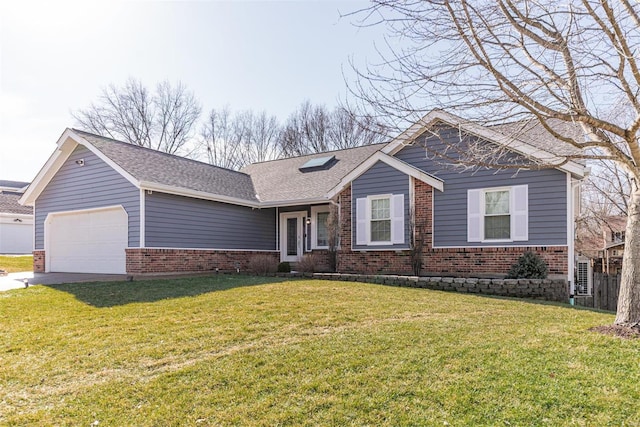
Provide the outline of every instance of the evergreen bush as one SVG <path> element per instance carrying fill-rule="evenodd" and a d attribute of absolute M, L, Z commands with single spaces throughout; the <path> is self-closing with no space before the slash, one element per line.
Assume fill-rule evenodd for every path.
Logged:
<path fill-rule="evenodd" d="M 527 251 L 513 264 L 506 278 L 511 279 L 527 278 L 528 279 L 545 279 L 548 273 L 548 269 L 546 264 L 538 254 L 528 251 Z"/>

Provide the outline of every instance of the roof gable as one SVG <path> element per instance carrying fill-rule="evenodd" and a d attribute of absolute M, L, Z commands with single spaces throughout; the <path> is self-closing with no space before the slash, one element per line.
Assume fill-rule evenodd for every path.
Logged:
<path fill-rule="evenodd" d="M 155 190 L 169 193 L 256 207 L 257 201 L 250 177 L 241 173 L 134 145 L 73 129 L 67 129 L 57 141 L 58 147 L 38 174 L 21 199 L 20 203 L 32 205 L 53 177 L 78 145 L 84 146 L 137 187 L 141 189 Z"/>
<path fill-rule="evenodd" d="M 412 177 L 428 184 L 440 191 L 444 191 L 444 182 L 440 179 L 417 168 L 401 160 L 378 151 L 371 156 L 359 165 L 348 174 L 335 186 L 327 193 L 327 198 L 332 198 L 339 193 L 354 180 L 363 174 L 378 162 L 382 162 Z"/>
<path fill-rule="evenodd" d="M 529 122 L 519 122 L 493 126 L 489 127 L 465 120 L 455 115 L 439 110 L 433 110 L 394 139 L 381 151 L 392 156 L 405 146 L 412 144 L 414 140 L 435 125 L 439 123 L 443 123 L 462 130 L 467 133 L 509 149 L 514 152 L 547 164 L 559 164 L 556 168 L 579 177 L 585 177 L 587 167 L 574 161 L 568 161 L 563 157 L 569 154 L 576 154 L 576 149 L 554 138 L 549 139 L 550 134 L 545 135 L 544 140 L 540 137 L 543 133 L 543 128 Z"/>
<path fill-rule="evenodd" d="M 80 131 L 73 130 L 82 137 L 120 168 L 128 173 L 138 182 L 138 186 L 145 189 L 156 189 L 160 191 L 167 191 L 180 189 L 204 194 L 217 195 L 223 198 L 243 200 L 254 205 L 257 201 L 256 194 L 250 177 L 244 173 L 219 167 L 198 161 L 107 138 Z"/>

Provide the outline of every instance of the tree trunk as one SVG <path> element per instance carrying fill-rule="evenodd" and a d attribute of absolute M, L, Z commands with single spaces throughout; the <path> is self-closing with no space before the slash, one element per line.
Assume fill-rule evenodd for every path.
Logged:
<path fill-rule="evenodd" d="M 625 243 L 623 259 L 622 272 L 616 318 L 614 323 L 618 325 L 633 326 L 637 326 L 640 322 L 640 191 L 635 184 L 631 195 L 628 210 L 628 217 L 625 235 Z"/>

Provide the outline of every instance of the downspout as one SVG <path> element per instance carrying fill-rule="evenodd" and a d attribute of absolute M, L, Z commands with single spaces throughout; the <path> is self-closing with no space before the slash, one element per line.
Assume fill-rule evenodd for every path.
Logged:
<path fill-rule="evenodd" d="M 580 180 L 573 181 L 571 174 L 567 173 L 567 187 L 568 205 L 567 214 L 568 218 L 567 225 L 568 264 L 569 301 L 570 305 L 575 305 L 575 222 L 575 192 L 581 183 Z"/>
<path fill-rule="evenodd" d="M 280 253 L 279 229 L 279 225 L 280 221 L 279 216 L 279 207 L 276 207 L 276 216 L 275 214 L 276 228 L 275 226 L 276 232 L 275 240 L 276 244 L 274 249 Z M 279 253 L 279 258 L 281 258 L 281 254 Z"/>

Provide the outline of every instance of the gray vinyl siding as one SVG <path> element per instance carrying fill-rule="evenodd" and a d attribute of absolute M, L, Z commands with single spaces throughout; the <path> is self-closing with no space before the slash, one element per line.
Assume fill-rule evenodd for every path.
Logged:
<path fill-rule="evenodd" d="M 409 223 L 409 176 L 382 162 L 378 161 L 368 170 L 357 178 L 352 183 L 352 210 L 351 214 L 352 234 L 352 248 L 355 250 L 365 250 L 400 249 L 409 247 L 409 234 L 410 230 Z M 369 246 L 356 244 L 356 199 L 374 195 L 382 195 L 385 194 L 404 194 L 405 232 L 405 244 L 381 245 Z"/>
<path fill-rule="evenodd" d="M 175 248 L 225 249 L 248 250 L 276 250 L 276 222 L 275 209 L 257 209 L 229 204 L 162 193 L 145 194 L 145 211 L 146 247 Z"/>
<path fill-rule="evenodd" d="M 118 205 L 122 205 L 128 214 L 128 241 L 129 247 L 139 247 L 139 226 L 140 222 L 139 197 L 139 189 L 132 184 L 116 171 L 86 148 L 79 145 L 51 180 L 35 202 L 35 249 L 44 249 L 44 222 L 49 213 L 87 209 Z M 76 161 L 84 158 L 84 165 L 77 165 Z"/>
<path fill-rule="evenodd" d="M 500 243 L 499 246 L 520 246 L 525 245 L 538 246 L 567 245 L 567 174 L 556 169 L 528 170 L 503 169 L 499 171 L 484 168 L 479 170 L 462 172 L 444 164 L 439 160 L 427 157 L 424 147 L 417 145 L 407 146 L 397 153 L 396 157 L 444 180 L 444 192 L 434 190 L 433 231 L 433 243 L 435 247 L 497 246 L 495 243 L 468 243 L 467 238 L 467 190 L 528 184 L 528 241 Z M 443 140 L 452 143 L 458 140 L 458 130 L 452 129 L 440 133 Z M 443 146 L 443 142 L 433 137 L 428 142 L 433 152 Z"/>

